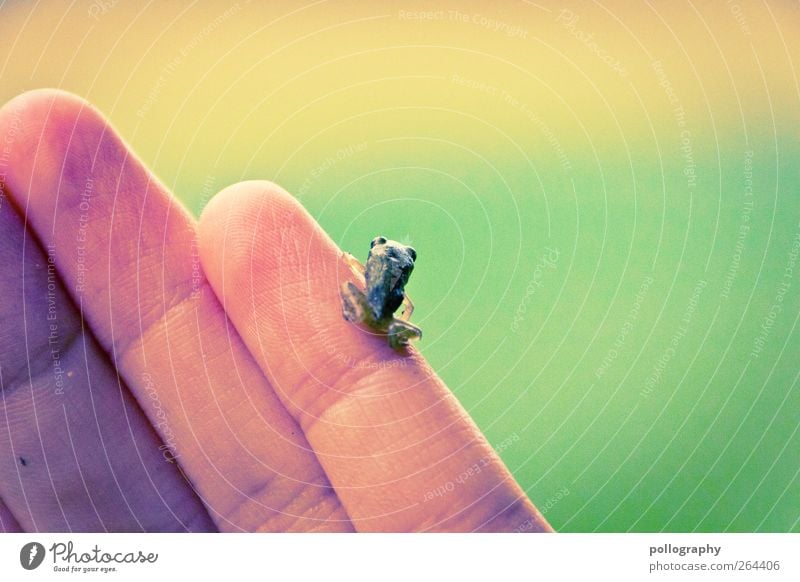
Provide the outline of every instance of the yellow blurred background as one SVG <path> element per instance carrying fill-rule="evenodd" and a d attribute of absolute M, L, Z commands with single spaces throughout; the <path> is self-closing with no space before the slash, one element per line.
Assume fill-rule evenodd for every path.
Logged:
<path fill-rule="evenodd" d="M 799 531 L 800 507 L 797 364 L 800 348 L 796 326 L 800 305 L 797 278 L 760 354 L 753 353 L 800 228 L 800 5 L 796 2 L 493 2 L 141 2 L 98 0 L 91 2 L 5 2 L 0 8 L 0 101 L 31 88 L 58 87 L 85 97 L 107 115 L 136 152 L 195 214 L 214 193 L 239 179 L 273 179 L 297 195 L 343 248 L 359 253 L 376 233 L 414 244 L 420 257 L 410 289 L 425 336 L 420 348 L 457 394 L 554 527 L 564 531 Z"/>

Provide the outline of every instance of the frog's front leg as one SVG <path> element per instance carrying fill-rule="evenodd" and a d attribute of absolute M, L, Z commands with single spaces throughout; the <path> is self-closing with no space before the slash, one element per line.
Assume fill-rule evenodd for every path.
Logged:
<path fill-rule="evenodd" d="M 402 320 L 407 322 L 409 321 L 414 310 L 414 305 L 410 298 L 407 294 L 404 294 L 404 298 L 401 305 L 402 311 L 398 318 Z"/>
<path fill-rule="evenodd" d="M 392 348 L 398 349 L 408 344 L 409 340 L 422 338 L 422 332 L 420 328 L 406 321 L 400 319 L 394 318 L 388 327 L 387 332 L 389 343 Z"/>

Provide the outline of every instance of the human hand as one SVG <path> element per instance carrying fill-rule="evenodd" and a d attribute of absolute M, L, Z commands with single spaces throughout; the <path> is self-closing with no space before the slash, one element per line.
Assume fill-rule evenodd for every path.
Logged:
<path fill-rule="evenodd" d="M 417 352 L 397 353 L 385 341 L 343 321 L 338 289 L 350 272 L 335 244 L 289 194 L 268 182 L 245 182 L 225 189 L 209 202 L 198 225 L 135 157 L 99 113 L 83 101 L 60 91 L 27 92 L 0 109 L 0 295 L 0 531 L 475 531 L 551 530 L 450 392 Z"/>

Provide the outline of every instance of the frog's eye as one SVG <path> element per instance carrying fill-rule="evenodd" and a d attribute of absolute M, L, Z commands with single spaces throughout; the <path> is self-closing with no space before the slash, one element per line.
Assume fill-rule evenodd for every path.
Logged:
<path fill-rule="evenodd" d="M 410 247 L 407 247 L 408 252 L 410 255 L 412 259 L 412 261 L 416 261 L 417 257 L 417 254 L 414 248 Z"/>
<path fill-rule="evenodd" d="M 371 249 L 372 247 L 373 249 L 376 244 L 385 244 L 387 241 L 387 239 L 383 237 L 379 236 L 372 240 L 371 245 Z"/>

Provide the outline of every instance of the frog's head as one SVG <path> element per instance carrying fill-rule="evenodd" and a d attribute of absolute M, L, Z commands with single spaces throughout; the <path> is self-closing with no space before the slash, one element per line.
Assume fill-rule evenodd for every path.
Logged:
<path fill-rule="evenodd" d="M 415 250 L 411 247 L 380 236 L 373 239 L 367 260 L 365 275 L 367 295 L 369 303 L 377 320 L 391 317 L 400 306 L 404 298 L 404 289 L 413 270 L 417 255 Z"/>

